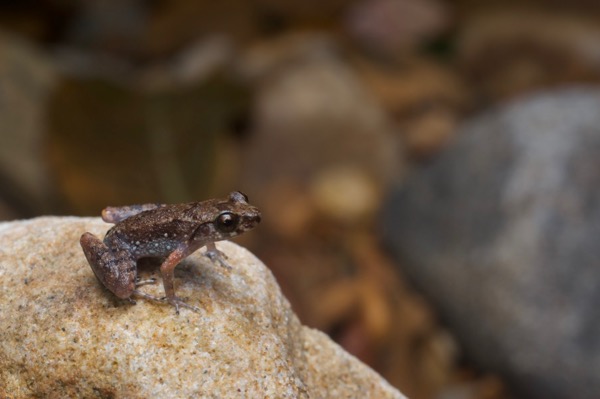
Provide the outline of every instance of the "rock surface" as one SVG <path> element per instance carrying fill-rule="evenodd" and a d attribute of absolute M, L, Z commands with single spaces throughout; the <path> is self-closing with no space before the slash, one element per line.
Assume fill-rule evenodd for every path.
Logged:
<path fill-rule="evenodd" d="M 471 357 L 484 367 L 498 371 L 509 377 L 517 391 L 529 398 L 569 398 L 590 399 L 600 397 L 600 321 L 597 308 L 600 301 L 600 244 L 600 91 L 572 89 L 538 95 L 495 110 L 468 123 L 452 146 L 428 168 L 418 173 L 392 196 L 384 214 L 386 241 L 402 260 L 406 272 L 437 304 L 442 315 L 453 329 Z"/>
<path fill-rule="evenodd" d="M 177 294 L 203 310 L 197 314 L 184 308 L 178 316 L 172 307 L 139 299 L 136 306 L 117 299 L 97 282 L 83 255 L 78 242 L 81 233 L 87 231 L 102 235 L 109 226 L 96 219 L 46 217 L 37 219 L 0 224 L 0 388 L 0 397 L 22 398 L 29 397 L 59 398 L 63 397 L 136 398 L 162 397 L 197 398 L 205 397 L 224 398 L 405 398 L 373 371 L 340 348 L 322 333 L 302 326 L 290 308 L 270 272 L 261 262 L 241 247 L 228 242 L 218 243 L 234 267 L 231 272 L 212 264 L 198 252 L 175 269 Z M 140 265 L 141 278 L 159 274 L 151 265 Z M 147 292 L 162 296 L 161 283 L 142 287 Z"/>

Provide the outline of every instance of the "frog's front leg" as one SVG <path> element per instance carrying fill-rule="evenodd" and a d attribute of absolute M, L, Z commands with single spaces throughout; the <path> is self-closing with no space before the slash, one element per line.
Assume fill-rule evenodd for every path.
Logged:
<path fill-rule="evenodd" d="M 136 286 L 137 269 L 135 260 L 127 251 L 121 250 L 113 251 L 102 241 L 92 234 L 88 232 L 82 235 L 80 239 L 80 244 L 87 259 L 97 279 L 108 289 L 118 297 L 124 299 L 129 298 L 135 290 Z"/>
<path fill-rule="evenodd" d="M 227 256 L 221 251 L 217 249 L 215 243 L 211 241 L 211 243 L 206 244 L 206 252 L 203 254 L 206 256 L 213 262 L 217 262 L 223 267 L 231 271 L 232 267 L 227 261 Z"/>
<path fill-rule="evenodd" d="M 185 307 L 197 312 L 200 312 L 199 308 L 189 305 L 175 295 L 174 282 L 174 269 L 179 263 L 191 253 L 190 249 L 186 246 L 181 246 L 171 253 L 162 264 L 160 268 L 161 275 L 162 277 L 167 301 L 176 308 L 176 313 L 179 314 L 179 307 Z"/>

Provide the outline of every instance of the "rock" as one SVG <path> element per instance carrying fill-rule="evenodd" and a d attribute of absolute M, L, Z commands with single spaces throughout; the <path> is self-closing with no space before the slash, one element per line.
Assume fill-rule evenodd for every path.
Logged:
<path fill-rule="evenodd" d="M 197 252 L 176 269 L 177 293 L 202 309 L 201 314 L 186 310 L 177 315 L 171 306 L 140 300 L 135 306 L 117 299 L 98 283 L 86 262 L 78 242 L 80 234 L 85 231 L 103 235 L 108 226 L 96 218 L 46 217 L 0 224 L 0 380 L 0 397 L 110 397 L 114 398 L 153 397 L 248 397 L 307 398 L 344 397 L 405 398 L 373 371 L 343 350 L 323 334 L 301 325 L 268 269 L 257 259 L 241 247 L 227 242 L 218 244 L 234 266 L 231 272 L 214 265 Z M 162 285 L 143 286 L 147 292 L 162 296 Z M 155 269 L 140 266 L 142 278 L 148 277 Z"/>
<path fill-rule="evenodd" d="M 321 171 L 315 177 L 310 188 L 312 198 L 317 209 L 330 220 L 335 220 L 341 223 L 356 223 L 362 220 L 370 220 L 381 204 L 381 196 L 378 188 L 364 172 L 359 169 L 341 166 L 328 168 Z"/>
<path fill-rule="evenodd" d="M 597 309 L 600 298 L 599 240 L 600 235 L 600 91 L 572 89 L 538 95 L 492 111 L 467 123 L 452 146 L 429 167 L 413 175 L 409 181 L 392 195 L 383 213 L 385 240 L 402 261 L 406 272 L 438 306 L 440 313 L 461 341 L 468 355 L 483 367 L 503 373 L 524 398 L 600 398 L 600 320 Z"/>
<path fill-rule="evenodd" d="M 399 145 L 392 138 L 393 124 L 360 80 L 358 76 L 343 60 L 335 43 L 321 37 L 289 35 L 266 45 L 259 57 L 251 52 L 240 62 L 245 66 L 240 74 L 259 76 L 252 118 L 254 122 L 251 139 L 247 143 L 248 148 L 247 175 L 251 180 L 266 181 L 281 178 L 313 176 L 324 168 L 341 165 L 362 169 L 377 181 L 388 181 L 400 165 Z M 265 65 L 261 65 L 255 58 L 262 58 Z"/>
<path fill-rule="evenodd" d="M 254 187 L 248 194 L 261 203 L 270 186 L 280 181 L 292 180 L 308 187 L 323 170 L 340 167 L 357 170 L 366 175 L 379 190 L 396 177 L 404 162 L 399 140 L 394 137 L 394 123 L 377 102 L 355 72 L 342 58 L 340 46 L 327 36 L 307 35 L 283 36 L 249 50 L 239 61 L 239 74 L 257 86 L 251 118 L 251 132 L 244 148 L 241 180 L 245 186 Z"/>

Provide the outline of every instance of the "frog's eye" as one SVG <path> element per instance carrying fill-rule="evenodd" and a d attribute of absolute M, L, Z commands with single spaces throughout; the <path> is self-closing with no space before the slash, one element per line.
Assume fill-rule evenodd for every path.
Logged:
<path fill-rule="evenodd" d="M 228 233 L 234 231 L 238 224 L 239 218 L 237 215 L 230 212 L 224 212 L 217 217 L 215 221 L 217 230 L 224 233 Z"/>

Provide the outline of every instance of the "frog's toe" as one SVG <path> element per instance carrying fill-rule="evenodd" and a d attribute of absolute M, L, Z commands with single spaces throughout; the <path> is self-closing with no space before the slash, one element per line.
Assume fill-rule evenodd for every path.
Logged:
<path fill-rule="evenodd" d="M 208 257 L 210 259 L 214 261 L 222 259 L 226 259 L 228 258 L 226 254 L 221 251 L 217 249 L 213 249 L 211 250 L 207 250 L 204 255 Z"/>
<path fill-rule="evenodd" d="M 228 270 L 232 270 L 232 267 L 227 261 L 228 258 L 227 255 L 220 251 L 216 249 L 212 250 L 210 250 L 206 251 L 204 255 L 210 259 L 213 263 L 218 263 L 223 267 Z"/>
<path fill-rule="evenodd" d="M 187 303 L 180 298 L 179 297 L 176 297 L 172 298 L 167 298 L 170 304 L 174 306 L 176 309 L 176 314 L 179 314 L 179 307 L 181 307 L 189 309 L 197 313 L 201 313 L 201 309 L 192 305 L 187 304 Z"/>
<path fill-rule="evenodd" d="M 157 280 L 156 278 L 151 278 L 144 280 L 142 280 L 138 277 L 137 276 L 135 283 L 136 287 L 137 287 L 148 284 L 155 284 Z"/>
<path fill-rule="evenodd" d="M 143 297 L 141 298 L 147 299 L 153 301 L 160 302 L 164 302 L 166 301 L 166 297 L 161 298 L 161 297 L 154 296 L 143 292 L 139 290 L 135 290 L 133 293 L 134 296 Z"/>

